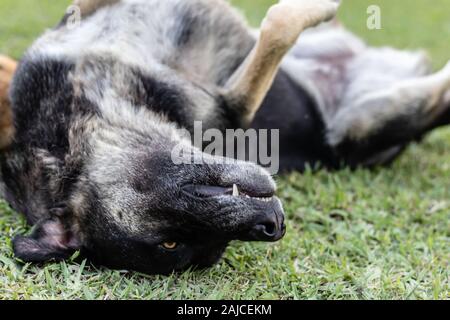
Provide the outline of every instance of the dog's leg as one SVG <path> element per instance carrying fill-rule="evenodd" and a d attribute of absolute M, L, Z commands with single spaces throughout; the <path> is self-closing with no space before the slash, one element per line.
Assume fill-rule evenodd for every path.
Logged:
<path fill-rule="evenodd" d="M 121 0 L 74 0 L 73 5 L 77 6 L 80 8 L 81 16 L 83 17 L 88 16 L 93 13 L 98 9 L 105 6 L 109 5 L 114 4 L 120 1 Z"/>
<path fill-rule="evenodd" d="M 243 121 L 243 126 L 249 125 L 252 121 L 272 84 L 278 70 L 281 61 L 288 51 L 296 42 L 302 31 L 335 17 L 339 4 L 332 0 L 282 0 L 277 4 L 271 7 L 262 23 L 258 40 L 255 46 L 246 59 L 227 83 L 225 89 L 225 96 L 237 110 Z"/>
<path fill-rule="evenodd" d="M 0 149 L 2 149 L 9 145 L 12 140 L 14 132 L 14 129 L 12 112 L 8 94 L 10 84 L 17 65 L 15 61 L 7 57 L 0 55 Z"/>
<path fill-rule="evenodd" d="M 442 70 L 434 74 L 419 78 L 402 81 L 391 88 L 364 94 L 351 105 L 342 108 L 328 124 L 328 141 L 331 146 L 338 149 L 343 146 L 353 146 L 353 150 L 345 152 L 356 152 L 362 145 L 371 148 L 386 148 L 407 143 L 422 135 L 429 130 L 444 124 L 445 117 L 449 118 L 450 110 L 450 61 Z"/>

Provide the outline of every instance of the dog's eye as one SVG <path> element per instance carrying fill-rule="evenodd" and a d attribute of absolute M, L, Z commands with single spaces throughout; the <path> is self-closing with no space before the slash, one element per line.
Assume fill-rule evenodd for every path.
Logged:
<path fill-rule="evenodd" d="M 163 248 L 167 249 L 168 250 L 173 250 L 177 248 L 178 244 L 175 242 L 165 242 L 163 243 L 162 244 Z"/>

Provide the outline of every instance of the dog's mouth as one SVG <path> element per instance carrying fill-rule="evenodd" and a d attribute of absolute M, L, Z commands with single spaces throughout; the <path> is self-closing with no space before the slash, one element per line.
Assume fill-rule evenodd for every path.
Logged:
<path fill-rule="evenodd" d="M 183 192 L 189 195 L 197 198 L 204 199 L 212 198 L 221 196 L 240 197 L 265 202 L 272 202 L 274 199 L 275 190 L 249 190 L 249 188 L 243 188 L 234 183 L 232 186 L 227 187 L 204 185 L 199 185 L 189 184 L 182 188 Z"/>
<path fill-rule="evenodd" d="M 236 184 L 227 187 L 204 185 L 189 184 L 184 186 L 182 190 L 185 194 L 192 198 L 202 201 L 212 201 L 221 200 L 228 205 L 235 206 L 237 212 L 248 212 L 250 218 L 245 223 L 241 225 L 238 231 L 232 236 L 234 240 L 251 241 L 263 241 L 272 242 L 280 240 L 285 235 L 286 227 L 284 223 L 284 215 L 280 200 L 275 195 L 275 189 L 269 186 L 247 187 L 242 187 Z"/>

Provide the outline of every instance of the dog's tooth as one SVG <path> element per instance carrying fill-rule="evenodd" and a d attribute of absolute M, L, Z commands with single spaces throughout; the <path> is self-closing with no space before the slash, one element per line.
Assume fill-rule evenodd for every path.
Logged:
<path fill-rule="evenodd" d="M 238 187 L 236 184 L 233 184 L 233 191 L 232 195 L 234 196 L 238 196 L 240 195 Z"/>

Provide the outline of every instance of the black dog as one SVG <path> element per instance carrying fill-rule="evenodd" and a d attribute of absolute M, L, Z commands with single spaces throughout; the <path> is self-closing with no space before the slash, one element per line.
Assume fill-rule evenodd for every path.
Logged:
<path fill-rule="evenodd" d="M 193 145 L 185 133 L 194 131 L 194 121 L 201 121 L 204 129 L 279 129 L 280 170 L 303 170 L 307 164 L 319 164 L 329 168 L 382 165 L 391 162 L 410 141 L 418 139 L 433 128 L 450 123 L 450 64 L 441 72 L 430 74 L 429 62 L 423 54 L 368 48 L 357 38 L 333 22 L 309 29 L 335 17 L 339 5 L 333 0 L 284 0 L 270 9 L 257 37 L 224 0 L 78 0 L 83 20 L 74 28 L 68 15 L 58 27 L 44 34 L 27 52 L 18 67 L 10 91 L 15 135 L 1 155 L 1 167 L 6 199 L 14 209 L 25 214 L 29 223 L 36 226 L 31 236 L 14 238 L 14 252 L 21 260 L 36 262 L 68 258 L 76 249 L 95 262 L 112 268 L 131 269 L 149 273 L 167 273 L 194 265 L 204 267 L 216 263 L 231 240 L 277 241 L 283 237 L 285 230 L 282 205 L 275 194 L 275 185 L 270 175 L 258 165 L 241 161 L 226 161 L 217 155 L 210 155 Z M 181 144 L 191 157 L 212 160 L 203 163 L 175 164 L 171 152 Z"/>

